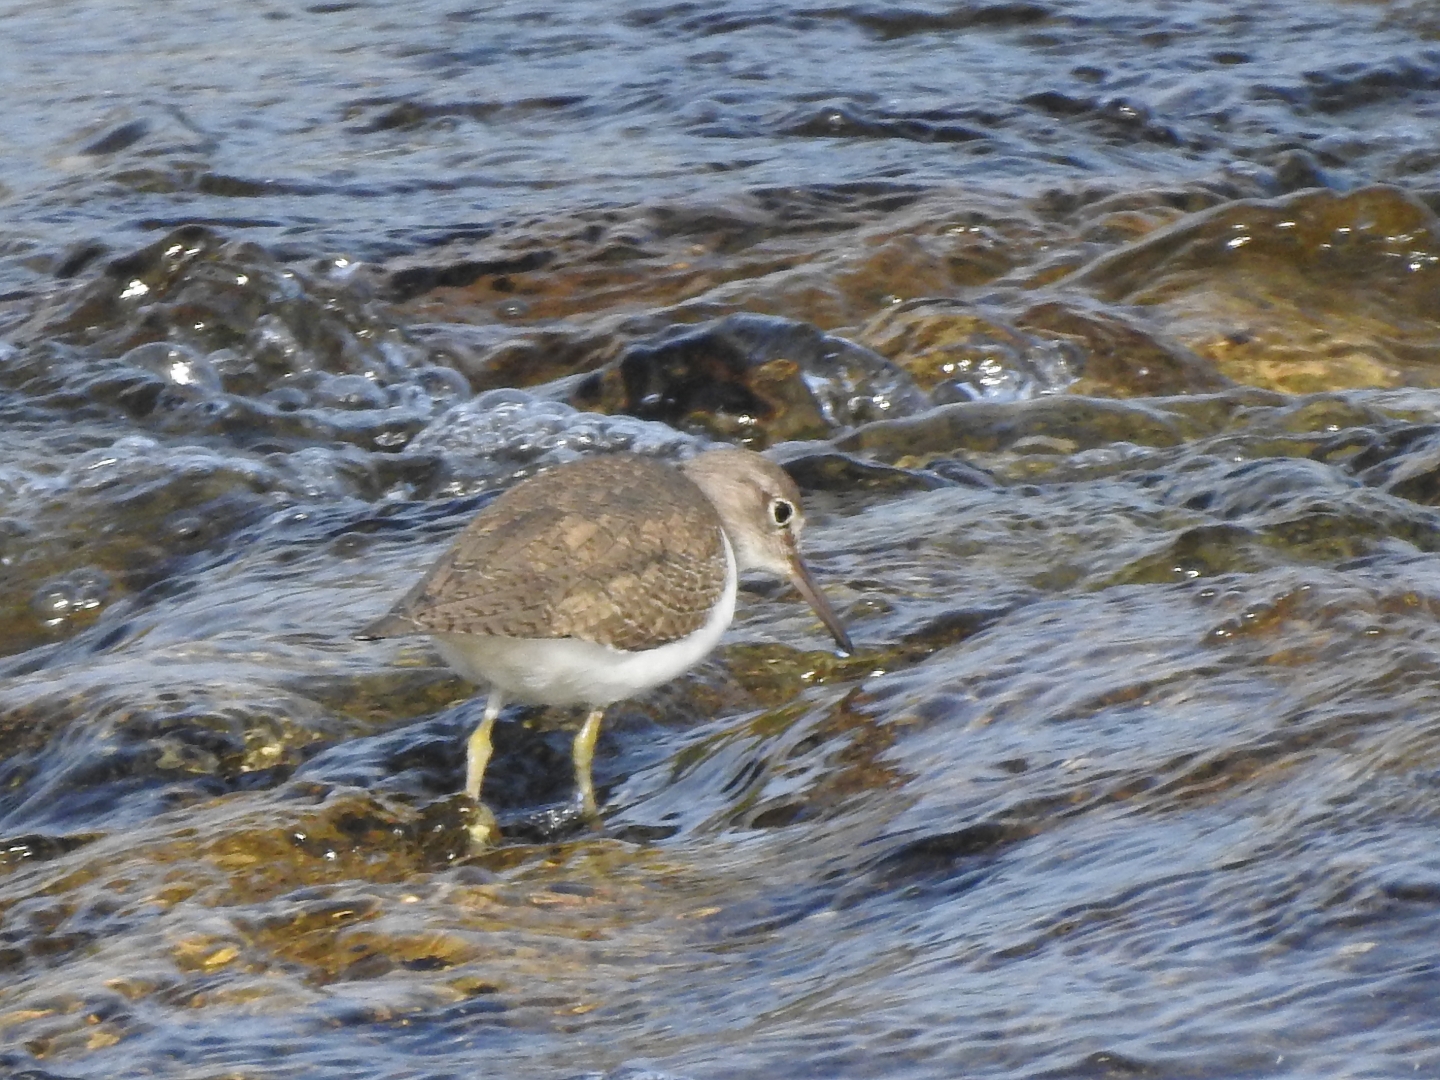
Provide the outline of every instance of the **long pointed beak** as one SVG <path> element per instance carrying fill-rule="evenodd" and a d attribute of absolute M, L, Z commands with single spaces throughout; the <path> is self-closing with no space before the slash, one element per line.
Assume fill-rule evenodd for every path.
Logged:
<path fill-rule="evenodd" d="M 853 655 L 855 651 L 847 631 L 811 575 L 809 570 L 797 552 L 791 551 L 789 579 L 810 606 L 844 653 Z"/>

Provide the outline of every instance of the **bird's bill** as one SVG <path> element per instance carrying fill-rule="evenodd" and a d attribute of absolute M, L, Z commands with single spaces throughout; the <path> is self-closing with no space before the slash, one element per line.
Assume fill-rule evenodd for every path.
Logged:
<path fill-rule="evenodd" d="M 818 587 L 805 564 L 797 554 L 792 557 L 790 565 L 790 579 L 802 596 L 809 604 L 841 649 L 848 654 L 853 654 L 855 650 L 848 633 L 828 601 Z"/>

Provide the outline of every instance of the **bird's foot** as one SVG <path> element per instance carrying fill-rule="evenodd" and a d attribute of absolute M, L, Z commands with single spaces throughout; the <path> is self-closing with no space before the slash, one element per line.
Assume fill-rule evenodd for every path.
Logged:
<path fill-rule="evenodd" d="M 582 823 L 592 832 L 601 832 L 604 824 L 592 788 L 587 784 L 577 791 L 572 804 L 572 811 L 575 819 Z"/>
<path fill-rule="evenodd" d="M 496 846 L 501 838 L 501 831 L 494 813 L 483 802 L 473 801 L 465 828 L 469 835 L 472 851 L 482 851 Z"/>

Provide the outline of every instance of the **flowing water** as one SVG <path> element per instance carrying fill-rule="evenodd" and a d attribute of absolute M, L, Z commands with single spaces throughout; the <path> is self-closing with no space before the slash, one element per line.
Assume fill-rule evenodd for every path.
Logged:
<path fill-rule="evenodd" d="M 137 3 L 0 4 L 0 762 L 0 1070 L 40 1078 L 845 1077 L 1440 1076 L 1440 220 L 1440 18 L 1428 2 L 778 4 Z M 688 677 L 610 710 L 595 762 L 604 825 L 588 830 L 570 810 L 570 711 L 507 709 L 486 789 L 504 839 L 485 851 L 468 844 L 462 745 L 479 703 L 422 641 L 355 642 L 496 492 L 548 465 L 619 448 L 675 459 L 714 439 L 767 449 L 805 490 L 808 559 L 858 644 L 845 658 L 789 589 L 748 582 L 726 643 Z"/>

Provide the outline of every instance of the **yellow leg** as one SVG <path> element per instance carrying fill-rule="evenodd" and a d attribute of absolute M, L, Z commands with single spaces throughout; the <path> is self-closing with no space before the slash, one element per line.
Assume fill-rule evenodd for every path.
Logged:
<path fill-rule="evenodd" d="M 604 708 L 596 708 L 589 713 L 582 727 L 574 739 L 573 758 L 578 797 L 582 811 L 588 817 L 596 816 L 597 810 L 591 773 L 594 750 L 600 729 Z"/>
<path fill-rule="evenodd" d="M 498 689 L 491 689 L 483 717 L 467 742 L 467 763 L 465 793 L 474 801 L 479 802 L 485 771 L 492 753 L 491 732 L 503 704 L 503 696 Z"/>

